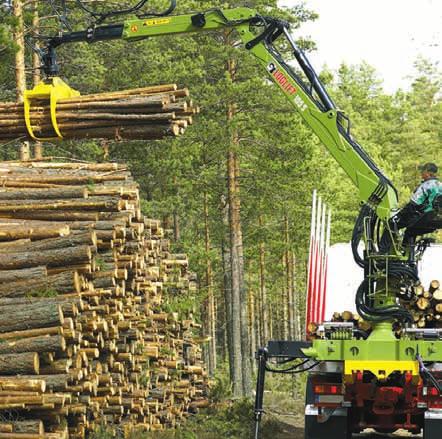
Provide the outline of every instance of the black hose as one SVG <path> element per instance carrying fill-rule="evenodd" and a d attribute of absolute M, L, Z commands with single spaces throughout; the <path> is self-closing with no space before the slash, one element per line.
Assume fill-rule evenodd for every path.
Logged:
<path fill-rule="evenodd" d="M 367 304 L 369 291 L 368 286 L 370 281 L 366 278 L 361 284 L 357 291 L 356 298 L 356 305 L 358 313 L 364 320 L 376 322 L 388 321 L 396 319 L 402 322 L 412 323 L 413 321 L 412 315 L 402 307 L 398 305 L 393 305 L 382 308 L 375 308 Z"/>
<path fill-rule="evenodd" d="M 310 366 L 303 369 L 297 369 L 296 367 L 292 367 L 287 369 L 280 370 L 282 369 L 273 369 L 266 365 L 266 371 L 279 374 L 295 374 L 307 372 L 315 367 L 320 364 L 320 362 L 316 362 Z M 304 363 L 302 363 L 296 366 L 300 367 L 299 366 Z"/>

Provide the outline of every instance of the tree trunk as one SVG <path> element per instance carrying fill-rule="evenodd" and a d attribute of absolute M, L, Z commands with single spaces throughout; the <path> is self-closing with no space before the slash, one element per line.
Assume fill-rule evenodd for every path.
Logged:
<path fill-rule="evenodd" d="M 299 296 L 297 292 L 296 273 L 297 273 L 296 260 L 296 255 L 292 250 L 291 255 L 291 268 L 292 290 L 292 301 L 294 305 L 294 339 L 300 340 L 302 336 L 301 329 L 301 313 Z"/>
<path fill-rule="evenodd" d="M 256 292 L 254 300 L 255 304 L 255 307 L 254 312 L 255 320 L 256 336 L 255 334 L 256 341 L 256 345 L 257 347 L 261 347 L 263 346 L 262 335 L 262 307 L 260 297 L 260 292 L 258 288 L 257 294 Z"/>
<path fill-rule="evenodd" d="M 234 346 L 233 327 L 233 308 L 232 285 L 231 258 L 229 240 L 230 240 L 229 231 L 229 207 L 228 203 L 223 197 L 221 200 L 221 204 L 223 228 L 222 256 L 223 268 L 223 284 L 224 292 L 225 314 L 225 327 L 229 364 L 230 380 L 233 386 L 237 373 L 234 366 L 236 363 Z M 241 379 L 241 374 L 238 378 Z"/>
<path fill-rule="evenodd" d="M 250 362 L 252 371 L 254 371 L 256 364 L 254 360 L 255 356 L 255 353 L 257 349 L 256 324 L 255 307 L 255 295 L 253 289 L 250 287 L 251 283 L 249 277 L 248 294 L 248 311 L 249 321 L 248 319 L 249 338 L 250 342 L 249 347 L 250 348 L 249 355 Z"/>
<path fill-rule="evenodd" d="M 241 340 L 242 334 L 241 309 L 241 281 L 240 266 L 238 250 L 239 241 L 238 230 L 240 226 L 239 210 L 235 181 L 235 154 L 231 149 L 228 153 L 228 160 L 227 164 L 228 170 L 228 187 L 229 209 L 230 248 L 230 261 L 231 269 L 232 291 L 232 338 L 234 354 L 234 373 L 233 392 L 235 397 L 243 397 L 244 393 L 242 368 L 244 367 L 244 360 Z"/>
<path fill-rule="evenodd" d="M 287 293 L 286 302 L 288 318 L 288 337 L 293 340 L 295 336 L 295 305 L 293 301 L 293 273 L 292 252 L 290 249 L 289 224 L 287 215 L 285 215 L 284 220 L 284 230 L 285 252 L 286 286 Z"/>
<path fill-rule="evenodd" d="M 263 242 L 259 244 L 259 279 L 261 310 L 262 342 L 264 346 L 268 341 L 270 336 L 269 329 L 270 325 L 267 300 L 266 282 L 265 259 L 265 245 Z M 263 220 L 261 215 L 259 218 L 259 225 L 261 229 L 263 225 Z"/>
<path fill-rule="evenodd" d="M 25 46 L 24 29 L 23 6 L 23 0 L 12 0 L 12 8 L 13 14 L 16 20 L 14 32 L 14 39 L 17 49 L 15 55 L 15 68 L 16 90 L 16 96 L 17 102 L 23 102 L 24 93 L 26 89 L 25 60 Z M 20 160 L 30 160 L 30 147 L 29 142 L 23 142 L 20 147 Z"/>
<path fill-rule="evenodd" d="M 231 135 L 231 142 L 227 154 L 227 169 L 229 212 L 230 240 L 232 275 L 232 289 L 234 348 L 238 352 L 236 367 L 240 366 L 241 381 L 234 382 L 234 396 L 250 397 L 252 392 L 251 372 L 250 363 L 247 358 L 249 354 L 248 321 L 248 302 L 247 291 L 245 287 L 242 230 L 240 211 L 239 174 L 239 162 L 236 150 L 239 146 L 239 139 L 238 132 L 234 128 Z M 231 82 L 235 83 L 237 67 L 235 60 L 229 59 L 226 64 L 226 71 Z M 237 110 L 237 103 L 229 102 L 227 109 L 227 125 L 231 126 Z M 230 45 L 230 38 L 226 33 L 226 41 Z"/>
<path fill-rule="evenodd" d="M 34 87 L 40 82 L 41 78 L 40 70 L 41 64 L 40 57 L 37 51 L 39 48 L 39 44 L 37 40 L 34 41 L 36 50 L 33 51 L 32 56 L 32 80 Z M 40 31 L 40 21 L 38 7 L 38 0 L 34 0 L 33 7 L 33 13 L 32 26 L 33 30 L 37 35 Z M 34 159 L 39 160 L 43 158 L 43 146 L 41 142 L 36 141 L 34 144 Z"/>
<path fill-rule="evenodd" d="M 282 333 L 282 337 L 285 341 L 289 339 L 289 320 L 288 301 L 287 278 L 287 262 L 286 258 L 288 252 L 284 251 L 282 259 L 283 271 L 282 295 L 280 302 L 281 303 L 282 323 L 281 327 Z"/>
<path fill-rule="evenodd" d="M 204 193 L 204 215 L 205 237 L 206 267 L 206 277 L 207 299 L 207 324 L 208 334 L 210 338 L 209 349 L 209 372 L 212 377 L 216 367 L 216 326 L 215 301 L 213 287 L 213 276 L 211 259 L 210 254 L 210 246 L 209 215 L 208 198 L 207 193 Z"/>
<path fill-rule="evenodd" d="M 235 242 L 237 242 L 238 260 L 240 287 L 240 302 L 241 324 L 241 339 L 243 363 L 242 371 L 243 377 L 243 391 L 245 397 L 251 397 L 253 389 L 252 386 L 252 366 L 253 358 L 249 358 L 250 347 L 250 343 L 248 323 L 249 319 L 248 314 L 248 292 L 245 280 L 244 247 L 243 246 L 242 227 L 240 215 L 240 168 L 238 155 L 235 152 L 235 176 L 234 180 L 235 188 L 235 197 L 236 205 L 234 219 L 237 239 Z M 235 148 L 239 145 L 239 140 L 235 134 L 234 139 Z"/>

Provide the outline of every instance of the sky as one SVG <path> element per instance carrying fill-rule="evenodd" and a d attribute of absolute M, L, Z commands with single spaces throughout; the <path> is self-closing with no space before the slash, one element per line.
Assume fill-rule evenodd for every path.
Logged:
<path fill-rule="evenodd" d="M 365 61 L 374 67 L 383 81 L 385 90 L 392 93 L 399 88 L 408 88 L 411 82 L 409 77 L 414 73 L 413 63 L 420 55 L 438 63 L 442 69 L 442 0 L 304 0 L 305 5 L 319 14 L 319 18 L 313 22 L 302 25 L 300 29 L 295 31 L 294 36 L 310 36 L 317 44 L 317 50 L 308 56 L 315 69 L 319 71 L 325 65 L 334 70 L 342 63 L 355 64 Z M 280 4 L 286 6 L 298 5 L 301 0 L 281 0 Z"/>

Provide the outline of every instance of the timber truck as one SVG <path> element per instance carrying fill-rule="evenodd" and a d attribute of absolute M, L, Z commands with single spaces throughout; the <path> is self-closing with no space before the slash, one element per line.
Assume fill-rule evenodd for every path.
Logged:
<path fill-rule="evenodd" d="M 425 236 L 417 237 L 411 245 L 403 246 L 400 232 L 391 220 L 398 212 L 398 194 L 394 185 L 383 173 L 352 135 L 349 117 L 336 106 L 309 61 L 292 36 L 289 23 L 283 20 L 263 15 L 250 8 L 216 9 L 184 15 L 172 15 L 177 3 L 173 0 L 166 11 L 141 15 L 140 10 L 149 0 L 141 0 L 132 8 L 105 14 L 96 13 L 80 0 L 76 3 L 96 20 L 86 30 L 62 32 L 49 39 L 42 51 L 42 69 L 46 75 L 44 81 L 25 94 L 25 117 L 29 133 L 33 136 L 30 109 L 33 99 L 47 99 L 51 108 L 54 139 L 63 139 L 56 120 L 56 101 L 77 93 L 60 79 L 56 55 L 57 48 L 64 44 L 80 42 L 92 43 L 120 39 L 130 42 L 170 35 L 179 35 L 218 31 L 235 30 L 244 48 L 252 54 L 268 76 L 281 91 L 343 169 L 356 188 L 360 204 L 352 239 L 355 262 L 364 269 L 364 279 L 356 293 L 357 310 L 362 318 L 372 323 L 373 330 L 369 337 L 347 323 L 324 323 L 321 337 L 310 341 L 302 340 L 271 341 L 257 353 L 258 373 L 255 407 L 256 432 L 254 437 L 259 438 L 259 426 L 263 413 L 263 396 L 266 371 L 285 374 L 308 372 L 305 414 L 305 439 L 346 439 L 368 427 L 387 434 L 401 428 L 414 433 L 423 431 L 424 439 L 442 439 L 442 427 L 442 330 L 415 328 L 410 314 L 397 300 L 398 291 L 410 288 L 418 281 L 417 262 L 431 241 Z M 434 199 L 434 209 L 429 214 L 433 225 L 427 233 L 442 227 L 442 194 Z M 392 246 L 386 255 L 378 250 L 382 229 L 391 235 Z M 136 16 L 121 23 L 114 23 L 115 16 L 130 13 Z M 283 53 L 289 49 L 293 54 L 296 67 L 284 59 Z M 363 240 L 365 247 L 363 254 L 358 254 L 358 245 Z M 392 329 L 393 324 L 401 326 L 400 337 Z"/>

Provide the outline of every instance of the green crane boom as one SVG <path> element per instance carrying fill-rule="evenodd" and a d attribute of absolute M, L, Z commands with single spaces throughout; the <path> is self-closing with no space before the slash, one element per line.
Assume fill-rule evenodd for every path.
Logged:
<path fill-rule="evenodd" d="M 387 179 L 361 147 L 350 135 L 350 122 L 346 115 L 335 106 L 303 52 L 299 49 L 289 32 L 289 27 L 286 22 L 272 18 L 260 16 L 256 11 L 246 8 L 237 8 L 228 10 L 215 9 L 205 13 L 129 20 L 122 25 L 103 26 L 83 32 L 75 32 L 55 37 L 50 43 L 46 59 L 49 63 L 46 70 L 50 74 L 57 73 L 54 63 L 54 49 L 61 44 L 82 41 L 95 41 L 115 39 L 122 39 L 130 41 L 161 36 L 217 31 L 224 29 L 235 29 L 248 50 L 254 55 L 273 81 L 282 91 L 289 101 L 324 144 L 358 189 L 360 202 L 371 206 L 376 211 L 379 218 L 387 220 L 396 212 L 398 203 L 397 193 L 392 183 Z M 286 38 L 307 80 L 303 80 L 284 60 L 274 45 L 275 40 L 282 36 Z M 254 32 L 254 28 L 262 31 L 259 35 Z"/>

